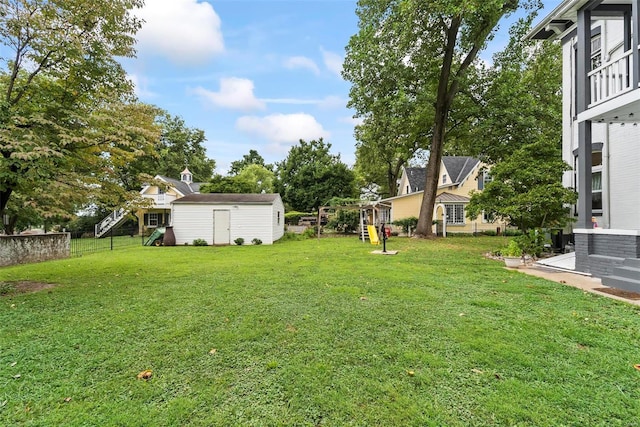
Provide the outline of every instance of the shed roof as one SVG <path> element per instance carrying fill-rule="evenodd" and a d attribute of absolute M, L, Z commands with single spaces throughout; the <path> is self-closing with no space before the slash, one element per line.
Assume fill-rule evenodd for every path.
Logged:
<path fill-rule="evenodd" d="M 195 204 L 193 203 L 202 204 L 272 204 L 280 197 L 279 194 L 254 194 L 218 193 L 206 193 L 204 194 L 190 194 L 183 197 L 172 202 L 174 204 Z"/>

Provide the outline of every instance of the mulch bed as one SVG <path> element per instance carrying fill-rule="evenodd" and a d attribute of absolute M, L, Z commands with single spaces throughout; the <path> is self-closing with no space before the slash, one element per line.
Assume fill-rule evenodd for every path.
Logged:
<path fill-rule="evenodd" d="M 629 291 L 613 288 L 594 288 L 595 291 L 601 292 L 632 300 L 640 300 L 640 293 Z"/>

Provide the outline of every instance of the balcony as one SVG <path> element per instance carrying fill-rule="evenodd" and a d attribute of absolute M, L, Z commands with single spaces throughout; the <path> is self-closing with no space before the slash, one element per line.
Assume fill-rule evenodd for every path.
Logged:
<path fill-rule="evenodd" d="M 175 201 L 178 197 L 168 194 L 164 194 L 150 195 L 146 194 L 142 197 L 153 200 L 153 208 L 164 209 L 171 209 L 171 202 Z"/>
<path fill-rule="evenodd" d="M 640 118 L 640 90 L 633 87 L 632 68 L 633 51 L 632 48 L 619 57 L 604 63 L 587 74 L 590 94 L 590 102 L 587 110 L 579 114 L 577 118 L 578 122 L 589 120 L 596 122 L 620 123 L 625 122 L 638 122 Z"/>

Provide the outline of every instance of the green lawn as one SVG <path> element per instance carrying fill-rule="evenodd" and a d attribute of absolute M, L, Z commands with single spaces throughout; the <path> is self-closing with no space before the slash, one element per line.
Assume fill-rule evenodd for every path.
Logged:
<path fill-rule="evenodd" d="M 392 238 L 387 247 L 401 251 L 396 257 L 371 255 L 372 246 L 351 238 L 329 238 L 257 246 L 207 247 L 139 247 L 40 264 L 0 269 L 0 281 L 38 281 L 57 284 L 52 290 L 0 297 L 0 425 L 245 426 L 295 425 L 330 426 L 607 425 L 631 426 L 640 423 L 640 372 L 632 366 L 640 361 L 640 310 L 636 307 L 506 269 L 498 262 L 482 258 L 483 251 L 504 245 L 504 238 L 454 238 L 432 241 Z M 145 368 L 154 372 L 148 381 L 135 378 Z"/>

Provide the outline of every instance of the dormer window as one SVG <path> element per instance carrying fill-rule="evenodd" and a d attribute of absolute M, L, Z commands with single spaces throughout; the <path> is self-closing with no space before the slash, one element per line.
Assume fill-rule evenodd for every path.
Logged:
<path fill-rule="evenodd" d="M 188 169 L 189 168 L 185 168 L 185 169 L 181 174 L 181 181 L 189 184 L 193 182 L 192 174 L 191 173 Z"/>

